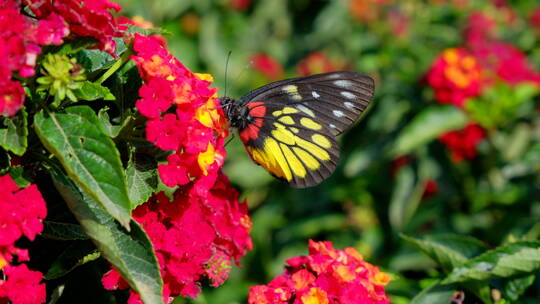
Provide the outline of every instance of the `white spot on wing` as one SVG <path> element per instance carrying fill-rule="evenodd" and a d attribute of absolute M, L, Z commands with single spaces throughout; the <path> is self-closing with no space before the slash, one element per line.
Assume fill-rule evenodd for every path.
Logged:
<path fill-rule="evenodd" d="M 333 124 L 329 124 L 329 127 L 333 129 L 334 129 L 338 128 Z"/>
<path fill-rule="evenodd" d="M 347 88 L 351 86 L 352 86 L 352 82 L 348 80 L 338 80 L 334 81 L 334 83 L 335 85 L 340 87 Z"/>
<path fill-rule="evenodd" d="M 350 102 L 344 102 L 344 106 L 349 109 L 353 110 L 354 108 L 354 104 Z"/>
<path fill-rule="evenodd" d="M 355 95 L 347 91 L 342 91 L 340 94 L 346 98 L 349 99 L 355 99 L 356 97 Z"/>
<path fill-rule="evenodd" d="M 299 110 L 312 117 L 315 117 L 315 115 L 313 111 L 307 107 L 301 104 L 295 105 L 297 106 L 295 107 Z"/>
<path fill-rule="evenodd" d="M 338 110 L 333 110 L 333 112 L 334 116 L 335 116 L 339 118 L 343 117 L 344 115 L 344 113 L 342 111 Z"/>
<path fill-rule="evenodd" d="M 321 96 L 315 91 L 312 91 L 312 96 L 317 99 Z"/>

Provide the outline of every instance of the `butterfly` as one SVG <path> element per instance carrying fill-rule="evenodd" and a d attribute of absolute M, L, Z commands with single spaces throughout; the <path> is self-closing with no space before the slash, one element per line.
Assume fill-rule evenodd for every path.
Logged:
<path fill-rule="evenodd" d="M 220 98 L 220 103 L 231 127 L 237 129 L 239 136 L 252 160 L 263 167 L 274 176 L 297 188 L 311 187 L 320 183 L 331 175 L 335 169 L 339 158 L 339 146 L 335 138 L 351 126 L 358 118 L 369 104 L 374 92 L 374 80 L 370 77 L 354 71 L 337 71 L 278 81 L 265 85 L 250 92 L 237 100 L 227 97 Z"/>

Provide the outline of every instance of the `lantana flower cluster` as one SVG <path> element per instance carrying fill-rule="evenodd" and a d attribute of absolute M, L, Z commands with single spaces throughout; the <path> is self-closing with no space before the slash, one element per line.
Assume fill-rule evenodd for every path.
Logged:
<path fill-rule="evenodd" d="M 296 257 L 287 260 L 287 267 L 284 274 L 276 277 L 267 285 L 258 285 L 250 288 L 248 304 L 276 304 L 280 303 L 309 304 L 335 304 L 339 303 L 378 304 L 389 303 L 389 299 L 386 295 L 384 287 L 389 282 L 390 278 L 386 273 L 380 272 L 378 268 L 366 262 L 360 254 L 353 248 L 347 248 L 343 250 L 335 250 L 330 242 L 317 242 L 309 240 L 309 255 Z"/>
<path fill-rule="evenodd" d="M 251 61 L 255 70 L 259 72 L 263 75 L 270 81 L 275 81 L 279 80 L 283 77 L 284 73 L 284 69 L 282 65 L 276 59 L 271 56 L 267 54 L 262 53 L 258 53 L 251 56 Z"/>
<path fill-rule="evenodd" d="M 469 17 L 469 22 L 464 34 L 465 38 L 465 46 L 447 49 L 439 56 L 435 60 L 426 76 L 427 83 L 434 89 L 436 102 L 452 104 L 462 109 L 473 98 L 481 95 L 487 88 L 501 82 L 511 85 L 515 85 L 526 82 L 540 86 L 540 73 L 534 69 L 524 53 L 513 46 L 495 38 L 496 23 L 494 19 L 480 12 L 473 12 Z M 476 122 L 471 122 L 462 130 L 452 131 L 442 135 L 439 139 L 450 149 L 453 162 L 458 162 L 474 158 L 477 154 L 476 148 L 485 136 L 486 132 Z M 501 6 L 496 9 L 509 10 L 508 6 Z"/>
<path fill-rule="evenodd" d="M 24 0 L 24 4 L 40 19 L 48 19 L 54 16 L 58 16 L 64 23 L 69 25 L 69 33 L 81 37 L 91 37 L 99 42 L 97 47 L 102 50 L 113 54 L 116 47 L 113 37 L 122 37 L 123 33 L 118 25 L 116 18 L 111 13 L 111 11 L 120 11 L 121 6 L 111 1 L 105 0 L 79 1 L 80 0 Z"/>
<path fill-rule="evenodd" d="M 316 51 L 318 52 L 313 52 L 299 62 L 296 67 L 296 71 L 299 76 L 305 76 L 320 73 L 330 72 L 343 69 L 347 69 L 347 64 L 343 61 L 332 59 L 325 53 L 320 51 Z"/>
<path fill-rule="evenodd" d="M 211 76 L 192 73 L 168 52 L 162 38 L 158 36 L 147 37 L 136 35 L 134 39 L 135 60 L 144 83 L 139 91 L 141 99 L 135 104 L 141 114 L 147 118 L 146 135 L 148 140 L 164 151 L 171 151 L 167 164 L 160 165 L 158 169 L 162 181 L 170 187 L 179 186 L 171 199 L 161 192 L 135 210 L 133 216 L 144 227 L 152 242 L 159 262 L 164 283 L 164 294 L 166 302 L 179 295 L 194 297 L 200 293 L 200 279 L 209 278 L 213 286 L 221 285 L 228 276 L 234 258 L 237 262 L 252 246 L 250 236 L 251 222 L 247 214 L 247 204 L 238 202 L 238 194 L 220 170 L 225 156 L 223 141 L 228 132 L 222 111 L 218 106 L 215 89 L 209 88 Z M 116 270 L 112 270 L 103 277 L 103 285 L 108 289 L 123 288 L 127 287 Z M 139 303 L 138 295 L 131 291 L 130 303 Z"/>
<path fill-rule="evenodd" d="M 14 116 L 24 104 L 25 94 L 22 85 L 12 77 L 14 73 L 23 78 L 34 76 L 36 60 L 41 52 L 41 46 L 48 45 L 60 45 L 66 37 L 78 36 L 95 38 L 99 43 L 98 47 L 112 54 L 115 49 L 114 37 L 119 37 L 123 34 L 119 29 L 115 19 L 109 10 L 120 10 L 120 6 L 107 0 L 82 1 L 70 0 L 0 0 L 0 37 L 3 42 L 0 48 L 0 114 L 9 117 Z M 33 17 L 22 14 L 23 6 L 28 8 Z"/>
<path fill-rule="evenodd" d="M 43 229 L 42 221 L 47 215 L 46 205 L 36 185 L 31 185 L 21 190 L 9 175 L 0 176 L 0 271 L 3 275 L 0 280 L 0 303 L 9 301 L 14 304 L 23 303 L 44 303 L 46 295 L 45 284 L 40 283 L 43 276 L 40 272 L 29 270 L 25 264 L 19 264 L 29 260 L 28 251 L 15 247 L 15 242 L 24 235 L 30 240 L 34 240 L 37 234 L 41 233 Z"/>
<path fill-rule="evenodd" d="M 21 5 L 19 1 L 13 0 L 0 0 L 0 38 L 3 42 L 0 47 L 0 115 L 10 117 L 16 114 L 23 105 L 25 97 L 25 93 L 21 84 L 12 78 L 14 72 L 20 77 L 32 77 L 35 73 L 34 68 L 38 56 L 41 52 L 40 45 L 57 44 L 62 43 L 62 39 L 70 32 L 62 17 L 56 14 L 51 14 L 44 18 L 35 20 L 21 14 Z"/>

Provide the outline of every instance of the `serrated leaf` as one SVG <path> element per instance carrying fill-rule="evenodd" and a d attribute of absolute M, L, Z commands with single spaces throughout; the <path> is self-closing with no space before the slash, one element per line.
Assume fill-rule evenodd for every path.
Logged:
<path fill-rule="evenodd" d="M 100 257 L 100 253 L 92 243 L 87 241 L 88 242 L 76 242 L 71 245 L 56 259 L 48 270 L 45 276 L 45 279 L 50 280 L 59 278 L 67 274 L 76 268 L 87 263 L 95 260 Z"/>
<path fill-rule="evenodd" d="M 65 223 L 56 222 L 45 220 L 44 223 L 44 227 L 43 231 L 40 235 L 47 238 L 59 240 L 88 240 L 89 238 L 81 227 L 80 225 Z"/>
<path fill-rule="evenodd" d="M 65 174 L 56 169 L 52 169 L 51 174 L 56 188 L 62 196 L 86 233 L 91 239 L 104 257 L 114 266 L 133 289 L 138 293 L 145 304 L 161 304 L 163 283 L 160 275 L 158 262 L 153 250 L 153 246 L 145 232 L 135 221 L 131 221 L 131 233 L 125 230 L 94 200 L 81 189 Z"/>
<path fill-rule="evenodd" d="M 454 106 L 432 106 L 418 114 L 400 133 L 392 150 L 392 155 L 403 155 L 408 153 L 420 146 L 426 144 L 446 132 L 459 129 L 465 126 L 467 122 L 467 116 L 462 110 Z"/>
<path fill-rule="evenodd" d="M 453 285 L 441 285 L 438 281 L 436 283 L 424 289 L 419 293 L 411 300 L 410 304 L 422 304 L 445 303 L 449 303 L 453 296 L 457 288 Z"/>
<path fill-rule="evenodd" d="M 26 150 L 27 146 L 28 127 L 27 126 L 27 117 L 28 115 L 25 108 L 21 108 L 15 117 L 3 119 L 3 124 L 6 128 L 0 128 L 0 146 L 5 149 L 15 154 L 20 156 L 24 154 Z"/>
<path fill-rule="evenodd" d="M 91 101 L 99 99 L 108 100 L 115 100 L 115 96 L 112 94 L 108 88 L 97 83 L 92 82 L 88 81 L 84 81 L 81 88 L 74 91 L 76 97 L 79 100 Z"/>
<path fill-rule="evenodd" d="M 35 130 L 44 146 L 59 159 L 69 176 L 86 192 L 100 204 L 127 229 L 129 228 L 131 205 L 127 190 L 127 184 L 124 170 L 120 159 L 120 155 L 115 145 L 110 138 L 103 133 L 98 127 L 99 121 L 96 115 L 90 107 L 86 106 L 69 107 L 66 113 L 52 113 L 46 114 L 39 112 L 35 117 Z"/>
<path fill-rule="evenodd" d="M 133 205 L 132 209 L 147 201 L 156 190 L 158 185 L 158 177 L 156 168 L 151 163 L 137 162 L 130 160 L 126 172 L 130 198 Z"/>
<path fill-rule="evenodd" d="M 463 282 L 471 280 L 488 280 L 494 278 L 503 278 L 530 273 L 540 269 L 540 242 L 516 242 L 510 244 L 498 247 L 468 261 L 464 264 L 453 269 L 452 271 L 443 282 L 446 284 L 458 282 Z"/>

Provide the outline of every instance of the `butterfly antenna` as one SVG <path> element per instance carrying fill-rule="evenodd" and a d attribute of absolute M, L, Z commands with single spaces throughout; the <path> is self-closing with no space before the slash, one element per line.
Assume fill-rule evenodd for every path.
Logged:
<path fill-rule="evenodd" d="M 243 68 L 239 73 L 236 78 L 235 80 L 238 81 L 246 70 L 252 67 L 254 63 L 253 60 L 250 60 Z"/>
<path fill-rule="evenodd" d="M 229 62 L 232 51 L 229 50 L 227 56 L 225 70 L 225 81 L 224 79 L 225 92 L 224 97 L 228 96 L 227 95 L 227 84 L 228 66 Z"/>

